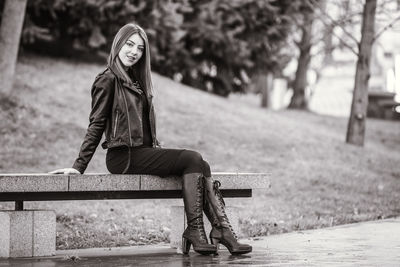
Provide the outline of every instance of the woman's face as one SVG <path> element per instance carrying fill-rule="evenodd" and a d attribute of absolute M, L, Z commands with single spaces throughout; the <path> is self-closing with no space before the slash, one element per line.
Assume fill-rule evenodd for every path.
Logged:
<path fill-rule="evenodd" d="M 143 40 L 138 33 L 135 33 L 129 38 L 119 51 L 118 56 L 124 66 L 129 67 L 130 67 L 137 63 L 142 56 L 144 51 L 144 42 Z"/>

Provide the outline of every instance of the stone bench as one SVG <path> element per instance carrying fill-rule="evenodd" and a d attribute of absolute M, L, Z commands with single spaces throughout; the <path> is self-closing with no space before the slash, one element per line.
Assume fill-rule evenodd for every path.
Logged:
<path fill-rule="evenodd" d="M 0 201 L 15 201 L 15 211 L 0 211 L 0 257 L 25 257 L 54 255 L 55 251 L 56 225 L 55 211 L 35 210 L 24 210 L 23 201 L 81 200 L 110 199 L 151 199 L 182 198 L 181 178 L 172 176 L 163 178 L 157 176 L 147 175 L 86 174 L 82 175 L 26 174 L 0 174 Z M 221 191 L 224 197 L 232 198 L 241 197 L 252 197 L 252 189 L 263 189 L 270 188 L 269 175 L 261 173 L 213 173 L 213 178 L 221 182 Z M 172 247 L 179 247 L 181 235 L 185 226 L 183 206 L 181 207 L 173 207 L 171 212 L 173 220 L 170 239 Z M 233 226 L 237 225 L 237 220 L 231 219 Z M 229 206 L 227 212 L 229 216 L 231 212 Z"/>

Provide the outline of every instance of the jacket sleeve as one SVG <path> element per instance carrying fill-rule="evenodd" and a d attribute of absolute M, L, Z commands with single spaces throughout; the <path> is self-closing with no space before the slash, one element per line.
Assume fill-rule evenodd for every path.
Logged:
<path fill-rule="evenodd" d="M 112 106 L 114 94 L 114 80 L 104 75 L 97 78 L 96 79 L 92 87 L 91 94 L 92 101 L 91 106 L 91 110 L 89 118 L 89 125 L 85 136 L 81 146 L 78 158 L 75 161 L 72 167 L 79 171 L 80 173 L 84 173 L 101 139 L 106 126 L 107 120 L 112 110 Z"/>

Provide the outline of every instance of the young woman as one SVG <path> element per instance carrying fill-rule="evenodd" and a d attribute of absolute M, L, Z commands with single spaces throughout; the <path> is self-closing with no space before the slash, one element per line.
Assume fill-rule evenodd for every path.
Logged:
<path fill-rule="evenodd" d="M 224 245 L 229 249 L 231 254 L 242 254 L 252 252 L 252 247 L 248 245 L 239 243 L 226 215 L 222 196 L 218 188 L 221 183 L 212 181 L 210 167 L 198 152 L 187 150 L 160 148 L 156 137 L 155 116 L 152 99 L 153 94 L 150 65 L 150 57 L 148 39 L 143 29 L 137 25 L 127 24 L 120 29 L 114 39 L 108 61 L 108 67 L 96 77 L 91 90 L 92 107 L 89 119 L 89 125 L 77 159 L 71 168 L 60 169 L 52 172 L 59 174 L 79 174 L 84 172 L 96 149 L 104 132 L 106 141 L 101 146 L 107 150 L 106 163 L 108 170 L 115 174 L 151 174 L 160 176 L 175 175 L 182 176 L 183 198 L 188 225 L 183 234 L 183 253 L 188 254 L 191 244 L 196 252 L 203 254 L 217 253 L 218 242 Z M 203 224 L 203 210 L 212 225 L 210 236 L 212 244 L 208 243 Z"/>

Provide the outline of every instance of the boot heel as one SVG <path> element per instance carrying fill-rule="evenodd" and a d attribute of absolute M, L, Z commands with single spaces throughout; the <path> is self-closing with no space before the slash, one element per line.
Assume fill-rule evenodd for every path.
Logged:
<path fill-rule="evenodd" d="M 216 246 L 216 255 L 218 255 L 219 247 L 220 240 L 215 238 L 211 238 L 210 236 L 211 245 L 212 244 Z"/>
<path fill-rule="evenodd" d="M 182 250 L 183 254 L 188 254 L 191 246 L 191 244 L 190 240 L 186 239 L 188 238 L 182 237 Z"/>

